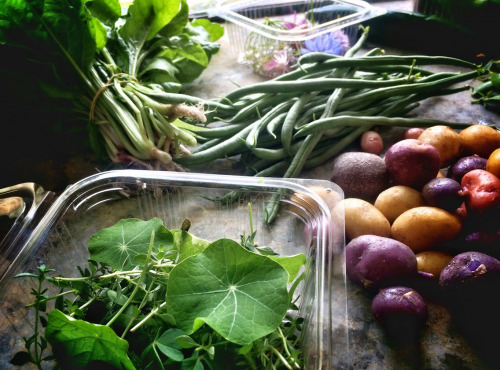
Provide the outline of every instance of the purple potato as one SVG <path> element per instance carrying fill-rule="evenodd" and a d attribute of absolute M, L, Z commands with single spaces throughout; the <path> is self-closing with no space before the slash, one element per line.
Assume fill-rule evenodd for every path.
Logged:
<path fill-rule="evenodd" d="M 485 170 L 486 168 L 487 159 L 475 155 L 464 157 L 460 159 L 448 169 L 447 177 L 453 179 L 461 184 L 462 177 L 467 173 L 475 169 L 481 169 Z"/>
<path fill-rule="evenodd" d="M 441 177 L 439 178 L 435 178 L 429 181 L 423 188 L 421 192 L 423 198 L 427 205 L 440 208 L 453 213 L 465 200 L 461 185 L 453 179 Z"/>
<path fill-rule="evenodd" d="M 417 276 L 417 261 L 414 252 L 406 245 L 400 242 L 390 238 L 373 235 L 362 235 L 351 240 L 346 246 L 345 252 L 346 260 L 346 272 L 348 277 L 355 283 L 369 290 L 376 290 L 380 288 L 399 284 Z"/>
<path fill-rule="evenodd" d="M 381 289 L 372 301 L 371 309 L 374 316 L 378 322 L 382 325 L 389 335 L 395 337 L 399 340 L 406 339 L 414 339 L 417 333 L 424 325 L 428 315 L 427 304 L 421 295 L 415 290 L 411 288 L 403 286 L 397 286 Z"/>
<path fill-rule="evenodd" d="M 439 282 L 442 287 L 449 288 L 454 288 L 461 289 L 467 287 L 479 288 L 483 286 L 492 286 L 497 283 L 500 277 L 500 261 L 493 257 L 484 253 L 473 251 L 469 251 L 457 254 L 441 272 Z"/>

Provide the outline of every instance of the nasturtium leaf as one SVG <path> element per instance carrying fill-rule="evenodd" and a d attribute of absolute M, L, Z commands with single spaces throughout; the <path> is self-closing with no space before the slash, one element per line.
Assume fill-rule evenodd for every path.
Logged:
<path fill-rule="evenodd" d="M 60 363 L 70 365 L 71 369 L 85 369 L 89 363 L 96 361 L 108 363 L 118 369 L 136 369 L 127 355 L 128 347 L 128 342 L 118 337 L 110 327 L 89 323 L 82 320 L 76 320 L 64 314 L 58 310 L 54 310 L 49 313 L 49 318 L 45 333 L 45 337 L 51 345 Z"/>
<path fill-rule="evenodd" d="M 250 252 L 231 239 L 220 239 L 210 244 L 203 252 L 187 258 L 171 270 L 167 287 L 167 311 L 173 315 L 179 328 L 189 334 L 195 331 L 205 323 L 229 341 L 242 345 L 246 345 L 276 329 L 280 324 L 286 313 L 289 306 L 289 301 L 287 289 L 288 273 L 280 264 L 266 257 Z"/>
<path fill-rule="evenodd" d="M 286 269 L 289 275 L 289 282 L 292 282 L 297 276 L 301 269 L 305 265 L 306 259 L 305 254 L 299 254 L 292 256 L 269 256 L 269 258 L 279 263 L 282 267 Z"/>
<path fill-rule="evenodd" d="M 162 221 L 158 218 L 153 218 L 147 221 L 132 218 L 121 220 L 113 226 L 103 229 L 92 236 L 89 241 L 89 251 L 91 260 L 107 264 L 116 270 L 130 270 L 136 267 L 135 256 L 147 253 L 153 232 L 154 230 L 154 244 L 153 249 L 156 250 L 161 243 L 169 249 L 172 247 L 173 237 L 169 230 L 164 227 Z"/>
<path fill-rule="evenodd" d="M 175 230 L 170 230 L 174 238 L 174 245 L 173 249 L 179 251 L 179 256 L 177 262 L 180 262 L 188 257 L 195 255 L 201 252 L 209 246 L 211 243 L 203 239 L 199 238 L 188 232 L 182 230 L 174 229 Z"/>

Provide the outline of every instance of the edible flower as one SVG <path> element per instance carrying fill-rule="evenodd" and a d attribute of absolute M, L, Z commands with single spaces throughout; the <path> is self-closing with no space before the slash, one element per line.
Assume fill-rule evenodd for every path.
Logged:
<path fill-rule="evenodd" d="M 277 52 L 272 58 L 272 59 L 267 62 L 264 67 L 269 77 L 276 77 L 280 75 L 291 71 L 290 65 L 294 63 L 291 61 L 295 59 L 291 53 L 290 53 L 288 47 Z"/>
<path fill-rule="evenodd" d="M 322 52 L 335 55 L 343 55 L 347 51 L 350 46 L 348 37 L 344 32 L 340 30 L 336 30 L 331 32 L 320 35 L 312 39 L 305 41 L 303 46 L 301 49 L 302 55 L 310 52 Z"/>

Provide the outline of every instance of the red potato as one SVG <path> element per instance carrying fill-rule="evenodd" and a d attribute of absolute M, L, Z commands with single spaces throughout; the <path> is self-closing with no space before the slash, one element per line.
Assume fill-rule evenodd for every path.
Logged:
<path fill-rule="evenodd" d="M 500 217 L 500 179 L 488 171 L 477 169 L 465 174 L 462 179 L 461 184 L 465 198 L 465 204 L 468 216 L 493 219 Z"/>
<path fill-rule="evenodd" d="M 363 133 L 360 139 L 360 144 L 362 151 L 373 154 L 378 155 L 382 153 L 384 146 L 383 140 L 380 134 L 375 131 L 368 131 Z"/>
<path fill-rule="evenodd" d="M 417 139 L 424 130 L 423 128 L 410 128 L 405 131 L 403 136 L 405 140 L 406 139 Z"/>
<path fill-rule="evenodd" d="M 434 146 L 415 139 L 405 139 L 394 144 L 388 149 L 384 157 L 385 163 L 389 174 L 396 184 L 410 187 L 419 190 L 430 180 L 436 177 L 440 169 L 440 156 L 439 152 Z"/>

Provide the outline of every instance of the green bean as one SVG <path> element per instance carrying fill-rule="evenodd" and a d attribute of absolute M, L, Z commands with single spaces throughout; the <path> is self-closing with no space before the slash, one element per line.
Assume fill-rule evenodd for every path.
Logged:
<path fill-rule="evenodd" d="M 295 122 L 305 104 L 315 96 L 311 94 L 304 94 L 298 99 L 290 109 L 283 123 L 281 133 L 281 140 L 285 153 L 291 156 L 292 155 L 291 148 L 291 144 Z"/>
<path fill-rule="evenodd" d="M 239 111 L 239 112 L 230 119 L 224 122 L 231 123 L 237 123 L 250 117 L 257 114 L 255 113 L 259 111 L 263 112 L 266 108 L 275 106 L 275 105 L 288 100 L 292 98 L 297 94 L 293 93 L 286 93 L 282 94 L 278 94 L 265 96 L 255 101 Z"/>
<path fill-rule="evenodd" d="M 249 133 L 246 139 L 246 143 L 250 148 L 254 148 L 257 144 L 258 137 L 260 133 L 269 123 L 271 121 L 284 111 L 289 109 L 289 107 L 296 101 L 293 99 L 282 103 L 272 108 L 265 116 L 260 119 L 258 124 L 253 125 L 252 129 Z"/>
<path fill-rule="evenodd" d="M 307 136 L 338 125 L 343 126 L 364 126 L 368 125 L 372 126 L 376 125 L 385 126 L 412 127 L 428 127 L 436 125 L 447 125 L 453 128 L 464 128 L 470 125 L 470 123 L 452 122 L 445 122 L 441 120 L 415 118 L 372 116 L 361 116 L 357 117 L 345 116 L 338 116 L 320 119 L 305 125 L 300 128 L 295 135 L 296 138 Z"/>
<path fill-rule="evenodd" d="M 361 126 L 357 128 L 337 142 L 336 144 L 332 146 L 327 150 L 323 150 L 319 151 L 317 155 L 313 155 L 305 162 L 304 167 L 306 169 L 314 168 L 322 164 L 339 153 L 349 145 L 358 139 L 363 132 L 370 130 L 373 127 L 368 125 L 366 126 Z"/>
<path fill-rule="evenodd" d="M 193 130 L 193 132 L 199 136 L 207 139 L 225 137 L 229 137 L 235 134 L 253 122 L 255 121 L 254 120 L 243 122 L 237 124 L 232 124 L 214 127 L 202 127 L 198 130 Z"/>
<path fill-rule="evenodd" d="M 279 160 L 284 159 L 297 152 L 298 148 L 302 145 L 302 141 L 299 141 L 292 144 L 290 148 L 290 152 L 288 152 L 283 148 L 274 149 L 257 147 L 255 148 L 251 148 L 252 153 L 258 158 L 262 159 L 275 160 Z"/>
<path fill-rule="evenodd" d="M 179 157 L 175 159 L 180 165 L 187 166 L 192 166 L 204 164 L 211 162 L 215 160 L 234 155 L 234 154 L 242 151 L 246 146 L 245 139 L 248 134 L 259 121 L 256 121 L 231 137 L 211 147 L 188 156 Z"/>
<path fill-rule="evenodd" d="M 257 93 L 284 93 L 292 91 L 295 92 L 307 92 L 320 91 L 338 88 L 368 88 L 397 87 L 402 83 L 406 82 L 406 79 L 383 80 L 379 81 L 354 79 L 334 78 L 318 78 L 314 79 L 287 81 L 271 81 L 259 83 L 237 89 L 229 93 L 228 97 L 233 100 L 249 95 Z"/>

